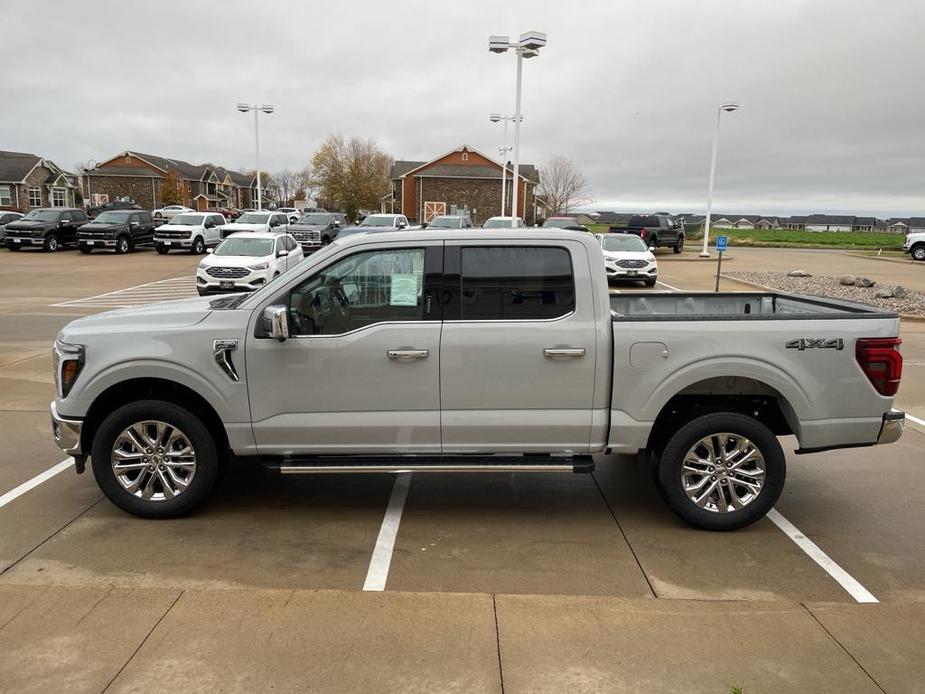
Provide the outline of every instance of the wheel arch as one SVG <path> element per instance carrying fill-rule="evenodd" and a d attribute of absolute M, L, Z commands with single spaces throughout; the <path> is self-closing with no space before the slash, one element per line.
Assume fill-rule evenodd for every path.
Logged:
<path fill-rule="evenodd" d="M 188 410 L 200 419 L 215 439 L 217 449 L 221 453 L 229 449 L 229 440 L 224 424 L 214 407 L 201 395 L 191 388 L 178 382 L 156 377 L 131 378 L 108 387 L 95 398 L 84 419 L 81 435 L 82 450 L 91 451 L 94 436 L 105 418 L 117 408 L 135 401 L 146 399 L 154 399 L 166 401 Z"/>

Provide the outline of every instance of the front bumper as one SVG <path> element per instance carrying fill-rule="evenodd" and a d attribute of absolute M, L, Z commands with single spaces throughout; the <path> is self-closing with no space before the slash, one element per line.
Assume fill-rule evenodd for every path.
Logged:
<path fill-rule="evenodd" d="M 77 456 L 82 455 L 81 445 L 82 421 L 64 418 L 58 414 L 55 401 L 51 401 L 50 410 L 52 429 L 53 435 L 55 442 L 62 451 L 69 455 Z"/>
<path fill-rule="evenodd" d="M 154 236 L 154 242 L 155 246 L 161 246 L 167 248 L 190 248 L 193 242 L 192 237 L 186 238 L 166 238 Z"/>
<path fill-rule="evenodd" d="M 115 247 L 116 243 L 116 238 L 103 238 L 98 237 L 90 238 L 84 238 L 78 237 L 78 246 L 93 247 Z"/>
<path fill-rule="evenodd" d="M 905 413 L 901 411 L 893 410 L 883 415 L 883 422 L 876 443 L 879 445 L 892 443 L 898 440 L 902 436 L 905 417 Z"/>
<path fill-rule="evenodd" d="M 263 287 L 269 281 L 267 270 L 253 271 L 241 278 L 227 279 L 221 279 L 213 277 L 201 270 L 197 270 L 196 280 L 197 290 L 200 295 L 252 292 Z"/>
<path fill-rule="evenodd" d="M 44 237 L 39 237 L 11 236 L 8 232 L 4 242 L 9 246 L 16 246 L 20 247 L 29 246 L 43 246 L 45 242 Z"/>
<path fill-rule="evenodd" d="M 614 263 L 608 261 L 605 265 L 605 270 L 607 278 L 613 280 L 640 280 L 649 279 L 657 277 L 657 265 L 653 263 L 641 268 L 624 268 L 618 266 Z"/>

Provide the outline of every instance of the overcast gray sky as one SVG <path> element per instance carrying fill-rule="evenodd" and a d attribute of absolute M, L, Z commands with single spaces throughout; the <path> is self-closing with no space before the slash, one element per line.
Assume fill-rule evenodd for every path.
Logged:
<path fill-rule="evenodd" d="M 547 31 L 548 48 L 524 66 L 522 161 L 540 164 L 555 154 L 574 158 L 586 174 L 598 208 L 703 212 L 716 103 L 738 99 L 743 109 L 723 119 L 714 210 L 722 212 L 851 212 L 888 215 L 925 214 L 925 4 L 920 0 L 757 0 L 507 1 L 279 2 L 272 1 L 30 2 L 0 0 L 4 27 L 0 55 L 3 68 L 0 148 L 45 155 L 68 169 L 77 161 L 100 160 L 127 149 L 228 166 L 253 166 L 252 120 L 233 108 L 241 100 L 274 104 L 278 112 L 261 120 L 262 164 L 270 170 L 304 165 L 327 133 L 373 138 L 396 159 L 429 159 L 465 143 L 496 157 L 502 130 L 487 120 L 490 111 L 512 112 L 515 58 L 487 52 L 488 35 Z"/>

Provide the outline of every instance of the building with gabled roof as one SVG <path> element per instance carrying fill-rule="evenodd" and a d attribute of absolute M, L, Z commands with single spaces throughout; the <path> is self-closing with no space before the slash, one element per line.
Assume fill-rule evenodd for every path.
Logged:
<path fill-rule="evenodd" d="M 24 212 L 41 207 L 76 207 L 79 203 L 79 191 L 75 175 L 63 169 L 50 160 L 34 154 L 5 151 L 0 151 L 0 209 Z"/>

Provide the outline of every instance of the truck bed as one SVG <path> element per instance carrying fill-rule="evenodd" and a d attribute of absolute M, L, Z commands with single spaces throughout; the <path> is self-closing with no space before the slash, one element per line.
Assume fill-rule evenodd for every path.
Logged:
<path fill-rule="evenodd" d="M 823 297 L 766 292 L 692 292 L 688 293 L 626 293 L 611 295 L 610 300 L 613 321 L 728 320 L 756 320 L 845 319 L 898 318 L 898 314 L 875 307 Z"/>

